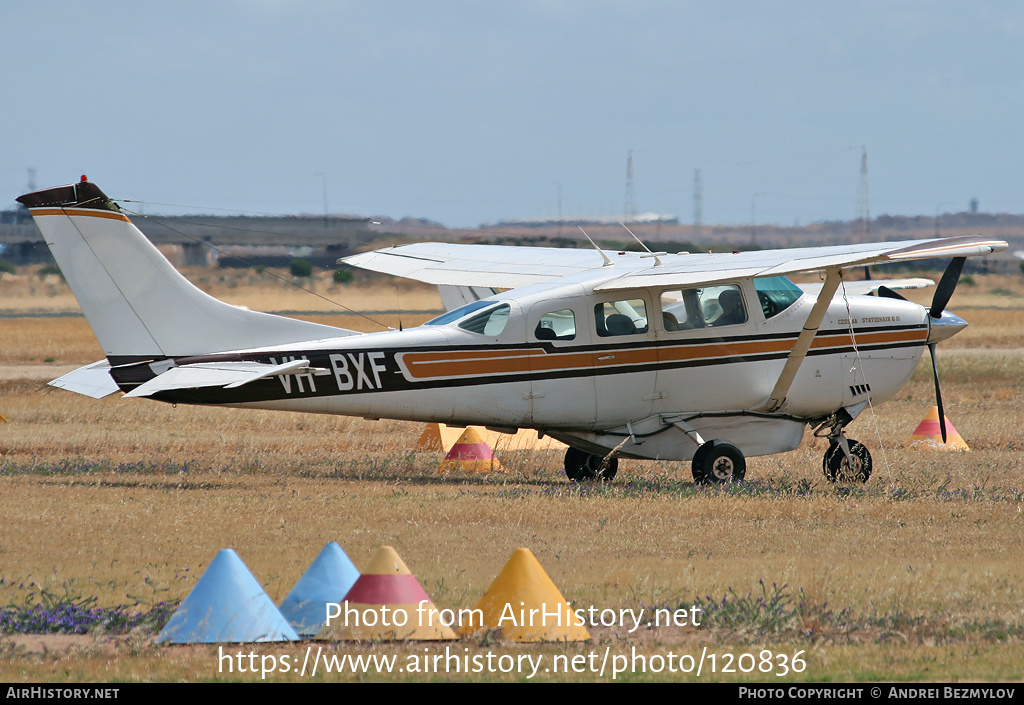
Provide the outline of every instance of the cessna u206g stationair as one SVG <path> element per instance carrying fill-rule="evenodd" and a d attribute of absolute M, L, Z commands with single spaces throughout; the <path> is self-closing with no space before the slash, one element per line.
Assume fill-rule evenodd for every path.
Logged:
<path fill-rule="evenodd" d="M 447 301 L 460 297 L 466 303 L 417 328 L 368 334 L 241 309 L 211 298 L 183 278 L 100 189 L 83 178 L 82 182 L 22 195 L 106 354 L 106 359 L 63 376 L 51 384 L 98 398 L 117 391 L 167 402 L 300 411 L 483 426 L 504 430 L 531 428 L 569 444 L 564 467 L 571 480 L 614 476 L 618 457 L 692 461 L 694 479 L 703 483 L 742 480 L 747 457 L 795 450 L 808 424 L 831 441 L 822 464 L 828 478 L 867 481 L 872 461 L 864 445 L 846 438 L 843 429 L 869 405 L 891 398 L 907 381 L 925 350 L 955 333 L 967 323 L 944 310 L 966 258 L 1006 249 L 1005 241 L 967 237 L 724 254 L 667 254 L 421 243 L 347 257 L 347 264 L 439 285 Z M 909 302 L 885 286 L 869 297 L 875 282 L 844 282 L 844 273 L 853 267 L 952 256 L 930 308 Z M 823 284 L 798 288 L 785 275 L 820 271 Z"/>

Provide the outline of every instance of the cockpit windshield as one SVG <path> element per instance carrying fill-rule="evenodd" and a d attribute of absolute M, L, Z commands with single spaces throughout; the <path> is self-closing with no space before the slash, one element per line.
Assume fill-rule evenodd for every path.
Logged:
<path fill-rule="evenodd" d="M 771 277 L 760 277 L 753 280 L 765 319 L 769 319 L 787 309 L 803 295 L 803 291 L 785 276 L 773 276 Z"/>
<path fill-rule="evenodd" d="M 495 305 L 493 301 L 480 300 L 473 302 L 452 310 L 423 324 L 424 325 L 444 325 L 457 320 L 473 312 L 488 306 Z"/>
<path fill-rule="evenodd" d="M 470 332 L 490 336 L 496 336 L 501 334 L 507 324 L 511 308 L 507 303 L 497 304 L 493 301 L 481 300 L 462 306 L 427 322 L 423 325 L 443 325 L 464 319 L 459 325 L 459 327 Z M 470 315 L 477 311 L 481 311 L 475 315 Z"/>
<path fill-rule="evenodd" d="M 511 308 L 508 304 L 501 304 L 469 318 L 459 324 L 459 328 L 475 333 L 493 337 L 501 334 L 507 324 Z"/>

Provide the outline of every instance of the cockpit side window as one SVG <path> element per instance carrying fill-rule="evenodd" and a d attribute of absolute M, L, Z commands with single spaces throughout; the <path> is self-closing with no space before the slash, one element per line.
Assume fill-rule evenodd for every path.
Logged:
<path fill-rule="evenodd" d="M 701 291 L 702 307 L 709 325 L 714 327 L 739 324 L 747 322 L 747 316 L 739 287 L 733 285 L 708 287 Z M 708 316 L 709 309 L 715 309 L 719 311 L 716 315 Z"/>
<path fill-rule="evenodd" d="M 803 291 L 784 276 L 774 276 L 772 277 L 762 277 L 754 279 L 755 288 L 765 319 L 769 319 L 785 310 L 795 303 L 803 295 Z"/>
<path fill-rule="evenodd" d="M 573 340 L 576 336 L 576 330 L 574 313 L 570 308 L 544 314 L 540 320 L 534 332 L 535 337 L 539 340 Z"/>
<path fill-rule="evenodd" d="M 648 323 L 646 309 L 646 304 L 643 299 L 602 302 L 595 306 L 595 317 L 597 334 L 602 337 L 620 336 L 646 333 L 648 329 Z"/>
<path fill-rule="evenodd" d="M 472 317 L 459 324 L 459 328 L 475 333 L 492 337 L 501 335 L 508 322 L 511 307 L 507 304 L 506 303 Z"/>

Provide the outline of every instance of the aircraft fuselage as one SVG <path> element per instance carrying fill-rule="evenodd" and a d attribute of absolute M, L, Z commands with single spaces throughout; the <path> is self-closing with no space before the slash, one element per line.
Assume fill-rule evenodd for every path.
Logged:
<path fill-rule="evenodd" d="M 174 359 L 175 365 L 244 360 L 276 365 L 305 358 L 316 371 L 269 377 L 234 389 L 214 387 L 161 391 L 151 398 L 177 403 L 210 404 L 509 428 L 533 428 L 598 452 L 618 446 L 620 455 L 688 460 L 697 446 L 679 428 L 690 427 L 708 436 L 732 440 L 749 456 L 792 450 L 799 443 L 807 423 L 822 420 L 841 408 L 888 399 L 906 383 L 921 357 L 930 332 L 926 309 L 910 302 L 869 296 L 835 297 L 781 409 L 771 415 L 755 411 L 767 400 L 815 299 L 798 295 L 784 310 L 773 312 L 751 278 L 690 291 L 679 287 L 595 293 L 599 278 L 581 281 L 552 286 L 526 287 L 480 302 L 477 309 L 446 323 L 282 346 Z M 148 363 L 113 368 L 112 375 L 126 392 L 157 374 Z M 726 291 L 738 292 L 740 305 L 734 321 L 721 321 Z M 466 322 L 500 309 L 500 320 L 470 325 Z M 636 319 L 617 331 L 612 320 Z"/>

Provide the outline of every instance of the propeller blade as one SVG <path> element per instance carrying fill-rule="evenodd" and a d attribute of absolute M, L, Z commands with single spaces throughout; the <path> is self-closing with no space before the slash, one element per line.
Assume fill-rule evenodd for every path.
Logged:
<path fill-rule="evenodd" d="M 931 342 L 928 346 L 931 357 L 935 387 L 935 391 L 940 427 L 941 436 L 943 443 L 946 443 L 947 437 L 944 414 L 937 367 L 936 354 L 936 344 Z"/>
<path fill-rule="evenodd" d="M 965 257 L 955 257 L 950 263 L 944 272 L 936 289 L 933 299 L 929 314 L 933 318 L 940 318 L 956 287 L 966 259 Z"/>
<path fill-rule="evenodd" d="M 880 285 L 877 291 L 877 295 L 880 297 L 888 298 L 906 301 L 907 299 L 892 289 L 884 285 Z"/>

